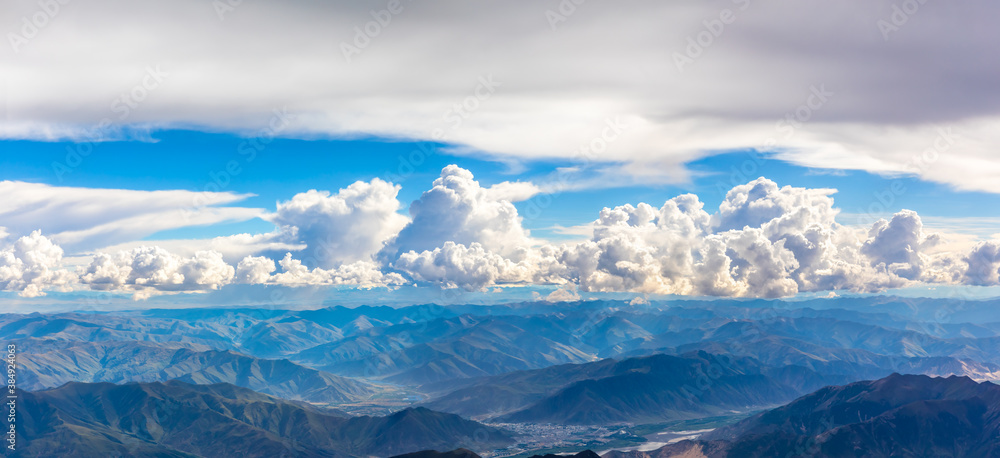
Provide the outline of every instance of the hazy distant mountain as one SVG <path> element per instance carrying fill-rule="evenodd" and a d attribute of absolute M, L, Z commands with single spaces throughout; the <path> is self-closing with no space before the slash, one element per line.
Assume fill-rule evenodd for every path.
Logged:
<path fill-rule="evenodd" d="M 770 345 L 750 345 L 739 347 L 746 353 L 767 357 L 766 361 L 738 357 L 730 362 L 746 374 L 762 375 L 789 389 L 785 399 L 772 399 L 771 403 L 784 401 L 827 385 L 848 383 L 858 380 L 883 377 L 893 372 L 881 366 L 919 373 L 966 373 L 991 370 L 988 374 L 995 374 L 996 367 L 946 358 L 892 358 L 860 350 L 832 350 L 816 348 L 802 342 L 774 342 L 769 339 Z M 608 359 L 592 363 L 561 365 L 527 371 L 519 371 L 496 376 L 428 384 L 421 388 L 432 393 L 432 399 L 424 404 L 430 408 L 476 418 L 489 418 L 525 409 L 548 398 L 547 402 L 556 403 L 552 411 L 573 409 L 573 402 L 584 402 L 569 396 L 570 392 L 556 395 L 576 383 L 587 381 L 592 384 L 597 380 L 620 375 L 633 363 L 630 359 L 619 361 Z M 533 409 L 531 416 L 510 415 L 504 419 L 523 421 L 556 420 Z M 630 421 L 647 418 L 647 413 L 625 409 L 616 418 L 620 421 Z M 696 351 L 670 357 L 703 365 L 706 358 L 698 357 Z M 712 354 L 726 355 L 732 353 L 729 347 L 704 345 Z M 670 359 L 661 355 L 649 359 L 636 359 L 650 365 Z M 670 411 L 666 406 L 662 406 L 664 416 Z M 673 377 L 681 377 L 683 373 L 678 371 Z M 666 386 L 650 385 L 658 390 Z M 587 402 L 599 402 L 595 397 Z"/>
<path fill-rule="evenodd" d="M 181 344 L 155 344 L 147 342 L 82 342 L 48 341 L 32 339 L 12 342 L 21 348 L 19 381 L 22 388 L 32 390 L 57 387 L 71 381 L 120 383 L 134 381 L 163 381 L 175 379 L 200 384 L 229 383 L 287 399 L 326 403 L 353 401 L 368 398 L 377 391 L 370 385 L 301 366 L 286 360 L 264 360 L 228 351 L 190 349 Z"/>
<path fill-rule="evenodd" d="M 895 372 L 942 376 L 955 375 L 969 376 L 978 380 L 1000 380 L 1000 365 L 948 356 L 931 356 L 917 357 L 880 354 L 869 350 L 846 348 L 831 348 L 809 342 L 804 339 L 762 334 L 757 334 L 719 341 L 708 341 L 645 352 L 631 352 L 632 355 L 663 353 L 676 354 L 698 351 L 756 358 L 763 364 L 776 367 L 787 365 L 796 365 L 806 367 L 820 373 L 843 375 L 853 380 L 874 379 L 883 377 Z"/>
<path fill-rule="evenodd" d="M 507 433 L 456 416 L 423 409 L 407 409 L 385 417 L 347 417 L 339 413 L 279 399 L 227 384 L 195 385 L 175 381 L 164 383 L 133 383 L 124 385 L 71 383 L 56 389 L 36 392 L 19 392 L 21 405 L 18 431 L 24 456 L 184 456 L 309 457 L 384 456 L 415 450 L 452 447 L 463 444 L 489 449 L 511 443 Z"/>
<path fill-rule="evenodd" d="M 708 381 L 714 388 L 716 382 L 727 388 L 752 390 L 781 388 L 781 395 L 764 399 L 742 398 L 744 402 L 739 408 L 728 407 L 724 410 L 745 410 L 750 406 L 767 406 L 782 402 L 832 383 L 846 383 L 858 379 L 834 373 L 821 373 L 802 366 L 790 365 L 770 367 L 750 358 L 733 358 L 723 354 L 715 355 L 704 352 L 690 352 L 683 355 L 659 355 L 619 360 L 607 359 L 592 363 L 559 365 L 541 369 L 514 372 L 495 376 L 430 384 L 420 387 L 431 394 L 432 399 L 422 404 L 430 408 L 476 418 L 499 417 L 504 420 L 519 421 L 571 421 L 577 423 L 598 424 L 604 421 L 656 421 L 704 415 L 739 398 L 738 394 L 716 406 L 718 399 L 704 398 L 705 404 L 697 405 L 686 404 L 678 411 L 681 401 L 672 399 L 669 393 L 679 385 L 692 392 L 701 391 Z M 603 409 L 607 411 L 608 419 L 596 417 L 587 420 L 562 418 L 555 412 L 566 412 L 578 408 L 580 417 L 588 417 Z M 630 405 L 633 400 L 644 407 L 636 408 Z M 629 383 L 628 388 L 618 387 L 618 383 Z M 546 410 L 551 410 L 553 414 L 542 414 Z"/>
<path fill-rule="evenodd" d="M 520 317 L 516 316 L 484 317 L 461 316 L 424 323 L 405 324 L 371 330 L 342 341 L 318 346 L 293 356 L 295 361 L 342 375 L 376 377 L 403 384 L 419 384 L 456 378 L 477 377 L 571 362 L 586 362 L 596 359 L 592 348 L 586 347 L 560 321 L 544 316 Z"/>
<path fill-rule="evenodd" d="M 926 376 L 894 374 L 882 379 L 824 388 L 781 407 L 757 415 L 736 424 L 707 434 L 698 441 L 686 441 L 649 452 L 608 453 L 604 458 L 650 458 L 692 456 L 725 457 L 817 456 L 832 457 L 914 457 L 937 456 L 962 457 L 1000 457 L 1000 386 L 988 382 L 978 383 L 966 377 L 935 378 Z"/>
<path fill-rule="evenodd" d="M 381 326 L 422 321 L 455 315 L 454 311 L 438 306 L 417 306 L 401 308 L 363 306 L 358 308 L 332 307 L 326 309 L 295 311 L 258 308 L 216 308 L 160 309 L 106 313 L 65 313 L 45 315 L 35 313 L 27 315 L 10 314 L 0 315 L 0 337 L 7 340 L 30 338 L 79 341 L 133 341 L 168 342 L 203 345 L 211 348 L 237 351 L 255 356 L 271 358 L 287 355 L 322 344 L 341 340 L 358 332 Z"/>
<path fill-rule="evenodd" d="M 775 405 L 793 399 L 799 393 L 791 387 L 738 362 L 727 361 L 706 353 L 700 353 L 683 357 L 663 355 L 629 359 L 613 364 L 608 376 L 574 382 L 524 409 L 499 417 L 503 422 L 519 422 L 598 425 L 626 422 L 643 423 L 723 414 Z"/>
<path fill-rule="evenodd" d="M 678 301 L 656 305 L 630 305 L 616 301 L 587 301 L 561 304 L 533 303 L 488 306 L 465 305 L 441 306 L 330 308 L 296 311 L 247 308 L 154 310 L 126 312 L 0 315 L 0 338 L 7 340 L 31 338 L 73 341 L 147 341 L 235 351 L 260 358 L 286 357 L 298 363 L 341 375 L 375 377 L 402 384 L 419 384 L 459 377 L 473 377 L 614 357 L 707 350 L 716 343 L 750 349 L 739 354 L 770 363 L 786 356 L 783 351 L 775 356 L 760 344 L 764 338 L 782 339 L 796 347 L 802 344 L 825 353 L 813 359 L 833 362 L 856 357 L 843 350 L 906 358 L 943 357 L 965 362 L 1000 364 L 1000 312 L 988 302 L 939 302 L 951 315 L 931 314 L 931 318 L 947 317 L 947 323 L 927 319 L 934 302 L 882 297 L 791 302 L 758 300 Z M 881 361 L 875 365 L 884 371 L 867 374 L 876 378 L 891 370 L 907 371 Z M 990 379 L 992 368 L 971 368 L 966 374 Z M 984 325 L 954 321 L 961 316 L 982 317 Z"/>
<path fill-rule="evenodd" d="M 526 371 L 518 371 L 495 376 L 425 385 L 423 389 L 438 393 L 434 399 L 424 404 L 428 408 L 457 414 L 469 417 L 494 416 L 507 413 L 525 408 L 577 381 L 607 377 L 613 375 L 618 361 L 611 359 L 607 359 L 596 362 L 581 364 L 567 364 Z"/>

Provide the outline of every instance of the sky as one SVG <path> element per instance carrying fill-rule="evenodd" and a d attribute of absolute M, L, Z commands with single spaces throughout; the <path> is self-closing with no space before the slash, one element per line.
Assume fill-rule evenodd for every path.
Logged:
<path fill-rule="evenodd" d="M 993 57 L 1000 34 L 988 21 L 999 12 L 996 2 L 808 1 L 719 0 L 694 3 L 580 0 L 452 2 L 387 1 L 332 2 L 228 0 L 159 2 L 14 1 L 0 13 L 0 110 L 0 296 L 19 309 L 89 301 L 97 307 L 184 304 L 468 301 L 567 300 L 595 297 L 804 297 L 859 294 L 991 295 L 1000 274 L 1000 162 L 994 158 L 1000 130 L 1000 65 Z"/>

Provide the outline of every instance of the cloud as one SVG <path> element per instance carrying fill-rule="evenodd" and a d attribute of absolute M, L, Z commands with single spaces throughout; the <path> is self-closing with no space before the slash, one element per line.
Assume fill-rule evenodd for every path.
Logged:
<path fill-rule="evenodd" d="M 797 188 L 787 186 L 779 188 L 775 182 L 762 177 L 745 184 L 738 185 L 728 191 L 718 211 L 713 217 L 714 230 L 720 231 L 767 226 L 770 233 L 785 232 L 804 229 L 805 225 L 814 223 L 821 224 L 832 224 L 837 212 L 833 207 L 833 200 L 830 196 L 836 190 Z"/>
<path fill-rule="evenodd" d="M 392 260 L 401 254 L 411 251 L 418 253 L 442 247 L 448 242 L 469 247 L 474 243 L 479 244 L 479 249 L 515 260 L 523 260 L 527 248 L 532 244 L 515 207 L 508 198 L 515 196 L 522 198 L 538 190 L 527 184 L 503 184 L 499 187 L 483 188 L 474 178 L 471 172 L 455 165 L 449 165 L 442 170 L 440 177 L 434 181 L 431 189 L 423 193 L 421 197 L 410 205 L 411 220 L 387 246 L 381 255 L 383 259 Z"/>
<path fill-rule="evenodd" d="M 923 4 L 898 30 L 888 32 L 878 24 L 892 19 L 894 0 L 829 2 L 810 0 L 790 4 L 773 0 L 684 2 L 635 1 L 626 10 L 602 1 L 580 4 L 565 21 L 549 22 L 547 11 L 557 7 L 530 1 L 490 1 L 469 5 L 449 3 L 408 3 L 358 55 L 344 56 L 341 44 L 350 44 L 385 2 L 320 2 L 242 3 L 222 17 L 203 1 L 180 0 L 151 5 L 112 0 L 87 8 L 66 8 L 4 63 L 7 83 L 7 120 L 0 121 L 0 135 L 16 138 L 75 137 L 107 118 L 115 122 L 170 126 L 205 126 L 208 130 L 251 131 L 267 126 L 274 108 L 284 106 L 299 119 L 284 132 L 288 135 L 362 135 L 439 140 L 436 131 L 458 150 L 514 159 L 580 158 L 580 148 L 602 137 L 608 118 L 619 118 L 628 130 L 588 160 L 618 166 L 635 180 L 685 180 L 684 162 L 719 151 L 760 147 L 781 152 L 782 158 L 815 168 L 856 168 L 882 173 L 912 173 L 960 188 L 1000 192 L 1000 166 L 991 156 L 1000 138 L 1000 94 L 992 84 L 1000 78 L 1000 63 L 982 57 L 982 44 L 1000 41 L 1000 32 L 988 22 L 1000 12 L 1000 6 L 992 2 Z M 149 66 L 161 68 L 165 80 L 134 109 L 124 110 L 114 102 L 143 82 Z M 0 11 L 0 23 L 15 24 L 39 11 L 36 3 L 22 1 Z M 706 47 L 695 40 L 727 9 L 735 19 Z M 118 24 L 142 23 L 122 41 Z M 500 83 L 491 91 L 477 90 L 484 78 Z M 460 109 L 467 99 L 474 112 Z"/>
<path fill-rule="evenodd" d="M 577 301 L 581 299 L 581 297 L 577 291 L 575 285 L 570 284 L 556 289 L 545 297 L 545 301 L 550 302 L 564 302 Z"/>
<path fill-rule="evenodd" d="M 39 229 L 70 253 L 76 254 L 95 250 L 125 241 L 138 240 L 161 231 L 178 228 L 247 220 L 263 214 L 262 209 L 220 206 L 242 201 L 250 195 L 224 192 L 195 192 L 179 190 L 159 191 L 144 191 L 52 186 L 44 184 L 13 181 L 0 181 L 0 219 L 8 230 L 16 234 L 26 234 Z"/>
<path fill-rule="evenodd" d="M 271 255 L 279 254 L 291 251 L 301 251 L 308 246 L 296 240 L 294 234 L 290 234 L 277 230 L 272 232 L 255 234 L 244 233 L 205 239 L 163 239 L 154 241 L 156 245 L 174 254 L 182 256 L 192 256 L 199 251 L 212 251 L 219 252 L 228 263 L 236 263 L 248 256 L 264 253 Z M 151 241 L 139 240 L 114 245 L 100 249 L 101 252 L 112 253 L 131 250 L 143 246 L 149 245 Z"/>
<path fill-rule="evenodd" d="M 276 270 L 275 262 L 267 257 L 259 256 L 255 257 L 249 256 L 239 262 L 236 268 L 235 279 L 237 283 L 248 284 L 260 284 L 267 283 L 271 276 L 271 273 Z"/>
<path fill-rule="evenodd" d="M 728 191 L 716 212 L 709 214 L 696 195 L 686 194 L 669 199 L 659 208 L 643 203 L 602 209 L 596 221 L 586 226 L 592 234 L 587 241 L 558 245 L 534 243 L 513 206 L 482 188 L 467 170 L 449 165 L 431 189 L 410 207 L 413 220 L 383 252 L 402 251 L 387 266 L 418 282 L 482 291 L 496 284 L 545 284 L 578 285 L 581 291 L 750 297 L 787 297 L 803 292 L 842 290 L 872 292 L 903 286 L 916 281 L 955 281 L 960 267 L 953 255 L 924 253 L 939 242 L 940 236 L 924 234 L 918 215 L 904 210 L 889 221 L 876 222 L 866 238 L 863 231 L 837 223 L 832 190 L 784 187 L 762 177 Z"/>
<path fill-rule="evenodd" d="M 949 276 L 942 272 L 925 272 L 925 266 L 937 262 L 939 271 L 955 268 L 918 252 L 934 245 L 939 237 L 923 235 L 917 214 L 903 211 L 890 222 L 882 221 L 875 224 L 868 239 L 861 238 L 857 230 L 834 222 L 837 210 L 831 197 L 833 190 L 781 187 L 769 180 L 760 178 L 730 190 L 715 214 L 708 214 L 696 196 L 684 195 L 668 200 L 659 210 L 645 203 L 603 209 L 593 225 L 593 237 L 587 242 L 561 247 L 560 261 L 568 269 L 563 274 L 586 291 L 630 291 L 651 294 L 770 297 L 783 297 L 811 291 L 840 290 L 870 292 L 903 286 L 915 280 L 940 281 Z M 910 244 L 917 253 L 911 256 L 908 251 Z"/>
<path fill-rule="evenodd" d="M 295 241 L 303 243 L 305 247 L 301 254 L 308 266 L 331 268 L 342 264 L 368 260 L 381 249 L 386 241 L 397 234 L 408 220 L 397 212 L 401 205 L 396 197 L 400 187 L 376 178 L 369 182 L 358 181 L 334 194 L 324 191 L 313 190 L 295 195 L 291 200 L 278 203 L 276 212 L 266 217 L 279 226 Z"/>
<path fill-rule="evenodd" d="M 75 280 L 75 276 L 61 267 L 63 250 L 36 230 L 28 235 L 18 238 L 10 245 L 0 250 L 0 291 L 16 291 L 21 297 L 34 297 L 43 296 L 47 290 L 67 290 L 70 284 Z M 4 228 L 0 228 L 0 242 L 9 236 Z"/>
<path fill-rule="evenodd" d="M 4 228 L 0 228 L 0 289 L 30 297 L 81 286 L 95 290 L 129 292 L 138 300 L 156 294 L 216 290 L 231 284 L 305 286 L 395 287 L 411 283 L 484 292 L 498 285 L 559 285 L 551 300 L 571 300 L 583 292 L 628 292 L 646 295 L 682 295 L 736 297 L 786 297 L 798 294 L 844 291 L 867 293 L 925 283 L 981 285 L 1000 285 L 1000 242 L 989 240 L 958 250 L 944 243 L 944 235 L 926 232 L 919 214 L 906 209 L 866 227 L 841 225 L 836 221 L 835 190 L 792 187 L 761 178 L 733 187 L 711 214 L 697 195 L 685 194 L 666 200 L 659 208 L 644 202 L 601 209 L 594 221 L 578 228 L 590 232 L 586 240 L 558 245 L 531 238 L 511 200 L 537 192 L 532 183 L 505 183 L 483 188 L 469 171 L 453 165 L 445 167 L 429 189 L 410 205 L 411 220 L 397 213 L 399 186 L 379 180 L 355 183 L 335 193 L 313 190 L 279 203 L 275 212 L 267 217 L 278 226 L 273 232 L 216 238 L 175 253 L 163 246 L 142 246 L 116 251 L 98 252 L 73 274 L 64 268 L 63 248 L 37 231 L 16 239 Z M 294 247 L 280 258 L 273 252 L 284 247 Z M 195 249 L 206 244 L 228 250 Z"/>
<path fill-rule="evenodd" d="M 405 252 L 392 264 L 394 268 L 406 273 L 418 282 L 430 282 L 449 288 L 461 287 L 471 291 L 478 290 L 486 291 L 487 287 L 499 283 L 530 282 L 535 265 L 524 262 L 516 262 L 488 250 L 481 243 L 473 243 L 469 246 L 448 241 L 440 247 L 418 253 L 414 251 Z"/>
<path fill-rule="evenodd" d="M 359 261 L 348 264 L 344 264 L 334 269 L 315 268 L 311 270 L 289 253 L 278 262 L 283 271 L 272 276 L 264 283 L 291 286 L 340 285 L 350 285 L 365 288 L 398 286 L 408 282 L 397 273 L 385 273 L 380 270 L 379 265 L 371 261 Z"/>
<path fill-rule="evenodd" d="M 496 201 L 518 202 L 527 200 L 536 195 L 542 192 L 541 188 L 533 183 L 529 182 L 508 182 L 510 181 L 496 184 L 487 189 L 488 199 Z"/>
<path fill-rule="evenodd" d="M 1000 284 L 1000 241 L 992 240 L 978 243 L 965 258 L 968 268 L 963 279 L 968 284 L 981 286 L 996 285 Z"/>
<path fill-rule="evenodd" d="M 136 299 L 143 299 L 161 292 L 201 291 L 220 288 L 233 280 L 235 269 L 224 261 L 220 253 L 212 251 L 201 251 L 190 257 L 180 257 L 154 245 L 111 254 L 97 253 L 89 265 L 81 269 L 80 282 L 95 290 L 132 291 Z"/>
<path fill-rule="evenodd" d="M 940 242 L 940 235 L 934 234 L 927 236 L 923 233 L 923 225 L 918 213 L 908 210 L 903 210 L 893 216 L 890 221 L 882 219 L 874 223 L 869 233 L 869 238 L 863 245 L 861 251 L 870 258 L 873 265 L 881 265 L 883 269 L 887 269 L 898 276 L 911 280 L 919 279 L 923 273 L 928 258 L 920 252 L 925 251 Z"/>

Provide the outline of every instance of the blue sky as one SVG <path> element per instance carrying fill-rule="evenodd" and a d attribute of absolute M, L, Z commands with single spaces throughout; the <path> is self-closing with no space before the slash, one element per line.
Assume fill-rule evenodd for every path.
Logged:
<path fill-rule="evenodd" d="M 578 162 L 559 160 L 520 160 L 515 166 L 484 154 L 454 155 L 441 143 L 396 141 L 374 138 L 346 140 L 278 138 L 268 144 L 251 160 L 238 149 L 254 138 L 232 133 L 210 133 L 187 130 L 152 131 L 143 139 L 86 143 L 68 141 L 0 141 L 3 158 L 0 179 L 41 183 L 60 186 L 146 190 L 180 189 L 193 191 L 218 190 L 252 195 L 238 205 L 273 209 L 274 204 L 310 189 L 335 191 L 359 180 L 392 179 L 402 186 L 398 197 L 405 206 L 417 199 L 448 163 L 469 169 L 483 185 L 519 180 L 545 182 L 560 167 L 575 166 Z M 558 239 L 566 236 L 550 229 L 555 226 L 572 226 L 592 222 L 601 208 L 643 202 L 655 205 L 682 193 L 696 193 L 709 209 L 717 208 L 724 196 L 721 191 L 763 175 L 784 186 L 837 189 L 836 200 L 844 224 L 870 223 L 873 217 L 887 217 L 900 210 L 911 209 L 926 217 L 938 217 L 931 226 L 946 224 L 948 218 L 984 218 L 983 209 L 1000 207 L 1000 194 L 960 191 L 948 184 L 932 183 L 910 174 L 880 174 L 854 170 L 812 168 L 795 165 L 768 154 L 744 151 L 723 152 L 684 164 L 692 173 L 689 182 L 637 185 L 625 177 L 604 182 L 603 186 L 553 193 L 552 202 L 535 218 L 525 219 L 525 227 L 540 237 Z M 264 232 L 273 225 L 258 218 L 235 223 L 175 229 L 151 234 L 146 240 L 217 237 L 239 232 Z M 425 161 L 401 174 L 399 165 L 416 150 Z M 77 165 L 71 151 L 86 151 L 92 149 Z M 238 162 L 239 174 L 225 172 L 230 160 Z M 964 230 L 983 235 L 984 229 L 967 226 Z M 522 214 L 528 201 L 515 203 Z"/>

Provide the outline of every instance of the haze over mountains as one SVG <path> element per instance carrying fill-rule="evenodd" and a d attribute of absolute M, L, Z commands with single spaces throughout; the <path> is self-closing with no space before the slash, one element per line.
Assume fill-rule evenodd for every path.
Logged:
<path fill-rule="evenodd" d="M 737 418 L 780 406 L 830 386 L 880 379 L 894 373 L 966 376 L 979 381 L 1000 379 L 1000 302 L 861 297 L 793 302 L 756 300 L 679 301 L 638 304 L 609 301 L 558 303 L 541 302 L 493 306 L 331 307 L 317 310 L 191 309 L 0 316 L 0 337 L 20 348 L 20 386 L 35 429 L 24 429 L 31 450 L 85 455 L 88 449 L 143 456 L 215 456 L 219 453 L 286 453 L 296 456 L 385 456 L 431 449 L 448 451 L 463 443 L 481 455 L 497 448 L 526 450 L 569 439 L 544 439 L 549 434 L 501 431 L 507 425 L 574 425 L 585 428 L 668 423 L 720 417 Z M 270 444 L 256 452 L 238 451 L 238 443 L 203 444 L 186 448 L 179 444 L 195 439 L 187 425 L 194 422 L 207 431 L 235 428 Z M 748 443 L 738 435 L 697 444 L 703 454 Z M 161 416 L 163 405 L 182 406 L 182 417 Z M 606 434 L 579 442 L 599 444 L 618 439 Z M 353 425 L 351 441 L 330 431 Z M 347 412 L 379 412 L 379 417 L 350 417 Z M 497 440 L 479 441 L 475 431 L 486 431 Z M 937 415 L 936 410 L 916 410 L 908 415 Z M 400 448 L 376 449 L 390 442 Z"/>
<path fill-rule="evenodd" d="M 58 387 L 70 381 L 124 383 L 122 382 L 177 380 L 200 384 L 229 383 L 287 399 L 324 403 L 349 402 L 368 398 L 377 392 L 376 388 L 363 382 L 345 378 L 301 366 L 286 360 L 261 359 L 229 351 L 210 350 L 201 345 L 177 343 L 161 344 L 121 341 L 85 342 L 31 339 L 9 341 L 26 351 L 21 358 L 21 387 L 30 390 Z"/>

